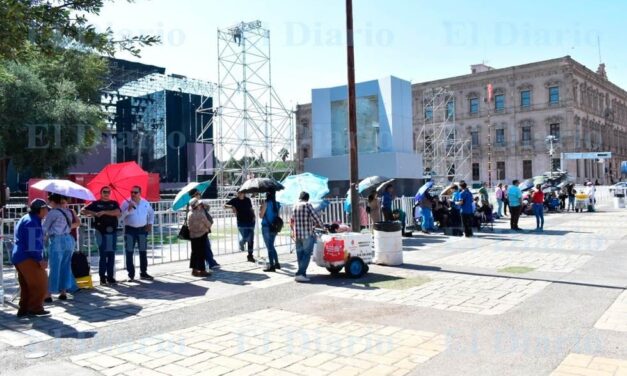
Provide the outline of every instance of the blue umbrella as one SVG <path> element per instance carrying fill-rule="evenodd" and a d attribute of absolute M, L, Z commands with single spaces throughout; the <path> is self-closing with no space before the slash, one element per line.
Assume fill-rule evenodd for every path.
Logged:
<path fill-rule="evenodd" d="M 284 187 L 284 190 L 278 192 L 276 196 L 278 202 L 288 205 L 291 205 L 298 202 L 299 196 L 302 191 L 306 191 L 311 196 L 309 201 L 313 204 L 320 203 L 329 192 L 328 183 L 328 178 L 306 172 L 298 175 L 291 175 L 287 177 L 281 182 Z"/>
<path fill-rule="evenodd" d="M 195 189 L 202 194 L 209 186 L 211 181 L 206 181 L 202 182 L 192 182 L 188 184 L 176 195 L 172 206 L 172 210 L 175 211 L 180 210 L 186 207 L 192 197 L 188 194 L 191 190 Z"/>
<path fill-rule="evenodd" d="M 534 179 L 527 179 L 518 185 L 518 186 L 521 191 L 525 191 L 534 187 Z"/>
<path fill-rule="evenodd" d="M 416 195 L 415 196 L 415 201 L 421 201 L 428 190 L 432 188 L 433 184 L 433 182 L 431 181 L 429 181 L 420 187 Z"/>

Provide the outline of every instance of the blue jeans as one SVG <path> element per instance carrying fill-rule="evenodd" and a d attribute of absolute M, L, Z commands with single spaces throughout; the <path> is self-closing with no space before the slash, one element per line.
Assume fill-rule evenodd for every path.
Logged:
<path fill-rule="evenodd" d="M 567 205 L 568 210 L 571 210 L 571 208 L 574 212 L 575 208 L 575 196 L 569 196 L 568 199 L 568 207 Z"/>
<path fill-rule="evenodd" d="M 100 260 L 99 261 L 99 273 L 101 281 L 115 279 L 115 254 L 117 246 L 117 232 L 115 231 L 111 233 L 102 233 L 96 229 L 96 239 L 99 249 Z"/>
<path fill-rule="evenodd" d="M 295 276 L 301 275 L 306 277 L 306 272 L 308 267 L 315 242 L 315 236 L 311 236 L 304 239 L 296 239 L 296 250 L 298 266 L 298 269 Z"/>
<path fill-rule="evenodd" d="M 238 227 L 239 233 L 239 243 L 240 251 L 244 252 L 246 243 L 248 245 L 247 250 L 249 255 L 253 255 L 254 241 L 254 227 Z"/>
<path fill-rule="evenodd" d="M 125 242 L 126 264 L 126 268 L 129 278 L 133 279 L 135 275 L 134 252 L 135 246 L 137 245 L 139 251 L 140 265 L 140 271 L 141 275 L 147 274 L 147 236 L 148 234 L 144 227 L 137 228 L 129 226 L 125 226 Z"/>
<path fill-rule="evenodd" d="M 432 212 L 433 211 L 429 208 L 422 208 L 422 227 L 423 231 L 428 231 L 433 229 L 434 227 L 434 220 Z"/>
<path fill-rule="evenodd" d="M 534 214 L 536 219 L 537 229 L 543 229 L 544 222 L 543 211 L 543 204 L 535 203 L 534 203 L 532 207 L 533 211 Z"/>
<path fill-rule="evenodd" d="M 206 243 L 205 252 L 205 261 L 209 269 L 210 268 L 211 268 L 219 264 L 217 262 L 214 258 L 213 252 L 212 251 L 210 239 L 208 238 Z"/>
<path fill-rule="evenodd" d="M 503 209 L 503 200 L 501 199 L 497 199 L 497 214 L 499 217 L 503 217 L 504 216 Z"/>
<path fill-rule="evenodd" d="M 270 265 L 275 265 L 279 264 L 278 255 L 276 249 L 274 245 L 277 234 L 271 231 L 269 226 L 262 226 L 262 233 L 263 237 L 268 253 L 268 259 Z"/>
<path fill-rule="evenodd" d="M 56 235 L 51 237 L 48 246 L 49 276 L 48 281 L 48 289 L 50 293 L 58 293 L 62 291 L 74 291 L 78 288 L 71 270 L 71 260 L 75 245 L 75 241 L 71 235 Z"/>

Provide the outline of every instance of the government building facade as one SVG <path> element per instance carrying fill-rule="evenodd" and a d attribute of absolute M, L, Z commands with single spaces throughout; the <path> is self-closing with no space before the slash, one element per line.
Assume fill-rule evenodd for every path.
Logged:
<path fill-rule="evenodd" d="M 471 146 L 468 179 L 475 184 L 484 181 L 511 183 L 512 179 L 525 179 L 562 167 L 579 183 L 587 179 L 609 185 L 620 178 L 620 162 L 627 159 L 627 92 L 609 81 L 603 64 L 593 71 L 567 56 L 561 58 L 498 69 L 481 64 L 471 66 L 471 74 L 428 82 L 412 84 L 412 115 L 414 150 L 418 153 L 423 153 L 424 137 L 423 127 L 435 116 L 426 99 L 435 90 L 446 89 L 448 103 L 444 108 L 449 121 L 453 121 L 456 139 L 467 140 Z M 303 172 L 305 159 L 311 158 L 313 118 L 311 104 L 297 106 L 296 115 L 297 168 Z M 560 160 L 561 153 L 589 153 L 593 152 L 612 152 L 612 159 L 603 159 Z M 553 136 L 553 156 L 549 154 L 550 146 L 547 136 Z M 492 85 L 492 100 L 488 101 L 487 86 Z"/>

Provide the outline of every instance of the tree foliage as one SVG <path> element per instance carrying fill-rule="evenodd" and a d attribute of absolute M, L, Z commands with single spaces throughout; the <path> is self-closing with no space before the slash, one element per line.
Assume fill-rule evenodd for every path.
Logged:
<path fill-rule="evenodd" d="M 87 15 L 99 15 L 104 5 L 105 0 L 50 0 L 46 1 L 36 0 L 1 0 L 0 5 L 0 57 L 19 60 L 28 45 L 33 45 L 46 55 L 56 55 L 59 48 L 70 48 L 112 56 L 118 51 L 126 51 L 138 57 L 142 47 L 159 43 L 159 37 L 147 35 L 132 36 L 116 39 L 113 31 L 109 28 L 103 31 L 98 31 L 88 20 Z"/>
<path fill-rule="evenodd" d="M 102 76 L 106 71 L 106 64 L 96 56 L 68 50 L 64 54 L 47 59 L 39 58 L 39 52 L 33 52 L 29 63 L 6 62 L 3 66 L 4 78 L 0 83 L 0 154 L 10 157 L 18 170 L 29 169 L 36 175 L 49 174 L 61 175 L 99 140 L 101 132 L 105 125 L 103 112 L 93 94 L 98 92 L 99 81 L 92 78 Z"/>
<path fill-rule="evenodd" d="M 160 42 L 158 37 L 141 35 L 116 40 L 112 30 L 98 31 L 88 20 L 87 15 L 99 15 L 105 0 L 48 0 L 0 0 L 0 160 L 12 160 L 18 170 L 29 168 L 35 175 L 51 174 L 61 175 L 100 139 L 100 135 L 105 126 L 105 114 L 100 105 L 100 90 L 107 71 L 107 65 L 103 55 L 113 56 L 116 51 L 126 51 L 138 57 L 141 48 Z M 0 181 L 4 180 L 4 174 L 0 174 Z"/>

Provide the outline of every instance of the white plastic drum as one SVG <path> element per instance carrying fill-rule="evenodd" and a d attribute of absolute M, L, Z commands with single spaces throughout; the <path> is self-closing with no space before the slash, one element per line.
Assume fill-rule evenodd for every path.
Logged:
<path fill-rule="evenodd" d="M 402 236 L 400 223 L 392 222 L 380 222 L 375 224 L 374 229 L 374 243 L 375 263 L 394 266 L 403 264 L 402 243 Z"/>

